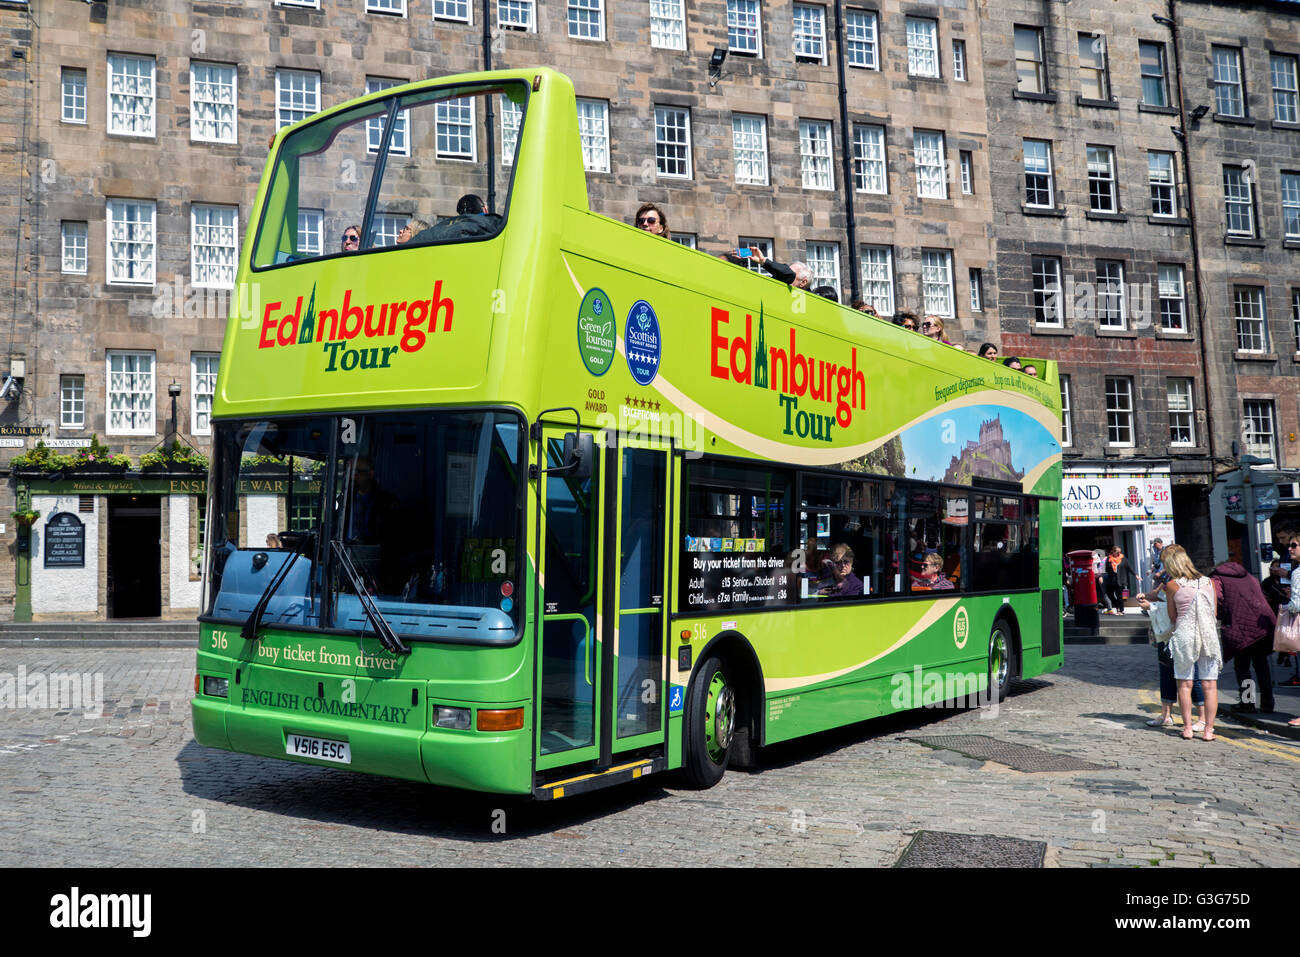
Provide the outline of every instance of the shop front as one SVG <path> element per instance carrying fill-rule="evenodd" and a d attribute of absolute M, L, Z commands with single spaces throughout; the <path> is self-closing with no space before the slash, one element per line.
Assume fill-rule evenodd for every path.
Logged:
<path fill-rule="evenodd" d="M 1174 521 L 1170 475 L 1167 469 L 1112 471 L 1077 469 L 1064 472 L 1062 492 L 1063 553 L 1080 549 L 1109 551 L 1114 546 L 1120 547 L 1138 577 L 1140 587 L 1149 587 L 1152 561 L 1151 543 L 1159 537 L 1165 546 L 1174 542 Z"/>
<path fill-rule="evenodd" d="M 21 530 L 16 556 L 15 620 L 187 619 L 198 614 L 201 589 L 201 542 L 207 483 L 202 473 L 156 474 L 124 472 L 108 475 L 89 475 L 73 473 L 16 477 L 16 498 L 29 520 Z"/>

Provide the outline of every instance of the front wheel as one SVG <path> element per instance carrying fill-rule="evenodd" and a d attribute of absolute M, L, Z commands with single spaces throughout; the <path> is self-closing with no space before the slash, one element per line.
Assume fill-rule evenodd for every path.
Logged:
<path fill-rule="evenodd" d="M 686 727 L 683 771 L 688 785 L 700 789 L 712 787 L 721 779 L 726 769 L 735 735 L 736 709 L 735 692 L 725 663 L 717 656 L 709 656 L 700 666 L 691 685 L 686 710 Z"/>
<path fill-rule="evenodd" d="M 1014 673 L 1014 655 L 1012 638 L 1007 625 L 1004 621 L 998 621 L 994 626 L 989 642 L 988 661 L 988 693 L 990 700 L 1001 702 L 1006 699 L 1011 679 Z"/>

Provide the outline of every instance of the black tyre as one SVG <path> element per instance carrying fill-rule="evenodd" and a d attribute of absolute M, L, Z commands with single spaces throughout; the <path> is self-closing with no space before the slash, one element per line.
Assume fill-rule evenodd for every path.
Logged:
<path fill-rule="evenodd" d="M 687 702 L 683 775 L 688 786 L 700 789 L 712 787 L 722 778 L 732 751 L 735 734 L 736 710 L 735 690 L 725 663 L 718 657 L 710 655 L 700 665 L 692 681 Z"/>
<path fill-rule="evenodd" d="M 1001 702 L 1006 699 L 1011 681 L 1016 672 L 1013 634 L 1006 620 L 999 619 L 994 625 L 989 642 L 988 659 L 989 699 Z"/>

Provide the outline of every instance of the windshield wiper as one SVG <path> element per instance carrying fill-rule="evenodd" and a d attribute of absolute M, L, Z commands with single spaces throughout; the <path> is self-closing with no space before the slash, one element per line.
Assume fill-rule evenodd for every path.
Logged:
<path fill-rule="evenodd" d="M 409 654 L 411 649 L 397 636 L 382 614 L 373 598 L 367 591 L 358 571 L 347 552 L 343 542 L 334 539 L 331 545 L 368 618 L 375 629 L 378 639 L 386 650 L 394 654 Z"/>
<path fill-rule="evenodd" d="M 253 610 L 241 629 L 241 636 L 247 640 L 257 641 L 259 637 L 258 632 L 261 618 L 274 594 L 286 578 L 299 557 L 315 544 L 315 534 L 308 532 L 282 532 L 278 537 L 282 543 L 293 549 L 292 553 L 275 574 L 264 590 Z"/>

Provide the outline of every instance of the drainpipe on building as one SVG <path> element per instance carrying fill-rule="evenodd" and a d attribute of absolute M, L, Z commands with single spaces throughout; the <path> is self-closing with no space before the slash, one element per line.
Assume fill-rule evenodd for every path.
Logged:
<path fill-rule="evenodd" d="M 850 304 L 860 298 L 859 264 L 856 252 L 856 236 L 853 203 L 854 192 L 851 163 L 852 151 L 847 99 L 846 68 L 844 54 L 844 41 L 843 16 L 841 0 L 835 0 L 834 12 L 835 18 L 838 77 L 838 94 L 840 111 L 842 167 L 842 178 L 845 201 L 846 229 L 850 282 Z"/>
<path fill-rule="evenodd" d="M 1212 488 L 1217 463 L 1212 392 L 1207 347 L 1206 309 L 1201 271 L 1199 234 L 1194 193 L 1194 185 L 1190 147 L 1191 133 L 1184 95 L 1181 65 L 1180 36 L 1176 0 L 1167 0 L 1168 17 L 1173 49 L 1173 69 L 1177 88 L 1179 123 L 1183 135 L 1179 138 L 1184 165 L 1184 174 L 1187 188 L 1194 284 L 1196 297 L 1198 328 L 1197 333 L 1203 381 L 1205 385 L 1205 401 L 1211 478 L 1209 483 Z"/>
<path fill-rule="evenodd" d="M 488 191 L 487 202 L 488 210 L 493 213 L 499 213 L 496 204 L 494 130 L 494 113 L 492 97 L 488 96 L 486 100 L 486 113 L 485 120 L 486 130 Z M 491 34 L 489 17 L 492 0 L 482 0 L 482 31 L 483 65 L 484 71 L 492 71 Z"/>

